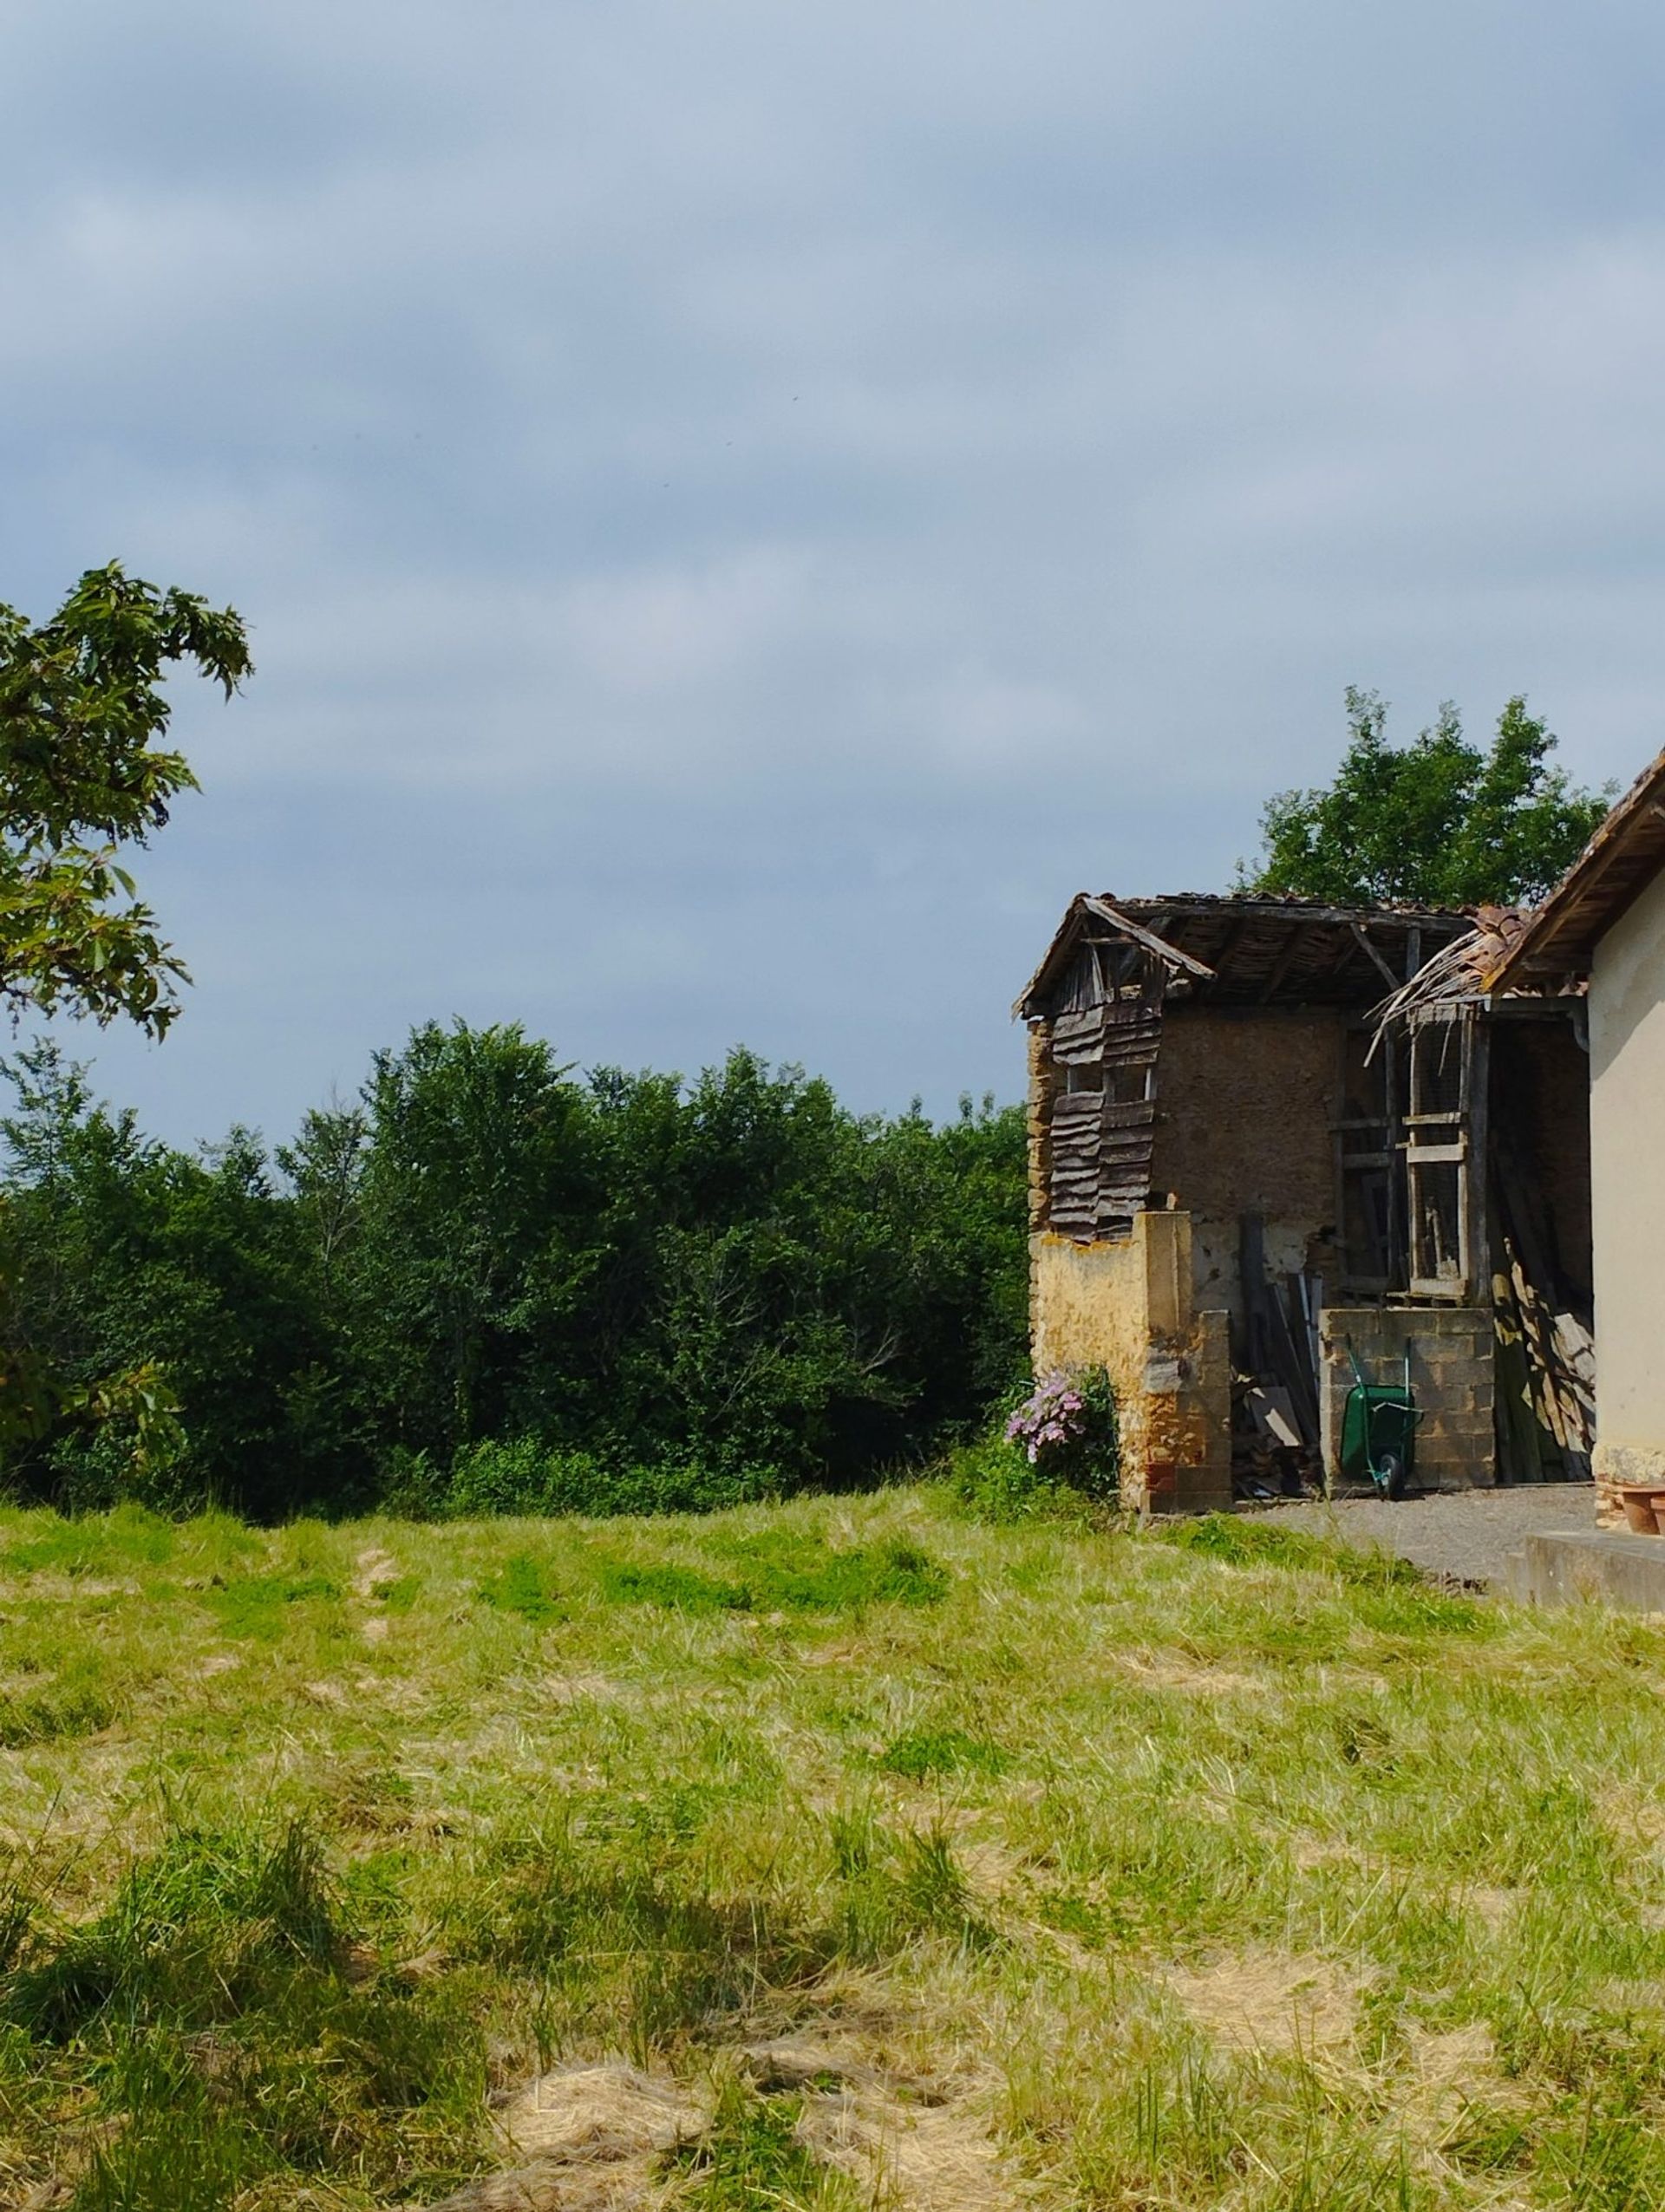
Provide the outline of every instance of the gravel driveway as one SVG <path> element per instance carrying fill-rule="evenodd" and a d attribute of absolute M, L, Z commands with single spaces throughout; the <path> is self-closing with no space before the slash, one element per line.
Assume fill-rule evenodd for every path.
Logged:
<path fill-rule="evenodd" d="M 1405 1557 L 1427 1571 L 1471 1583 L 1494 1583 L 1502 1580 L 1505 1558 L 1531 1531 L 1595 1529 L 1595 1491 L 1590 1484 L 1519 1485 L 1415 1497 L 1393 1502 L 1376 1498 L 1301 1502 L 1255 1511 L 1244 1517 L 1333 1536 L 1361 1549 L 1375 1544 Z"/>

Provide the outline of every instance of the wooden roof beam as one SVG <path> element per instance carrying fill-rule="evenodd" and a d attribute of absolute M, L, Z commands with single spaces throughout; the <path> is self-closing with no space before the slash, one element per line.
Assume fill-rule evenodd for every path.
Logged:
<path fill-rule="evenodd" d="M 1260 995 L 1259 1003 L 1268 1003 L 1280 987 L 1303 947 L 1309 942 L 1315 933 L 1313 924 L 1309 923 L 1291 930 L 1284 946 L 1273 965 Z"/>
<path fill-rule="evenodd" d="M 1083 902 L 1087 910 L 1173 969 L 1198 981 L 1214 981 L 1216 971 L 1160 936 L 1145 929 L 1103 899 L 1089 896 Z"/>
<path fill-rule="evenodd" d="M 1372 940 L 1365 926 L 1355 920 L 1350 923 L 1351 933 L 1359 945 L 1366 953 L 1391 991 L 1398 989 L 1401 981 Z"/>

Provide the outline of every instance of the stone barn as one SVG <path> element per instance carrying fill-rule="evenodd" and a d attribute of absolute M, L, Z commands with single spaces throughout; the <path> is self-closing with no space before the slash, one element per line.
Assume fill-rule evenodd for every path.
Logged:
<path fill-rule="evenodd" d="M 1570 1360 L 1588 1347 L 1590 1264 L 1587 1073 L 1577 1002 L 1539 996 L 1519 1015 L 1477 990 L 1474 917 L 1455 910 L 1395 906 L 1352 908 L 1266 895 L 1119 899 L 1077 896 L 1015 1011 L 1029 1025 L 1032 1352 L 1036 1371 L 1093 1363 L 1109 1368 L 1122 1406 L 1124 1500 L 1143 1511 L 1205 1511 L 1337 1470 L 1342 1412 L 1357 1356 L 1372 1380 L 1398 1380 L 1407 1354 L 1420 1406 L 1416 1479 L 1439 1488 L 1580 1471 L 1588 1439 L 1573 1417 L 1555 1434 L 1544 1410 L 1564 1399 L 1542 1392 L 1520 1420 L 1498 1425 L 1499 1357 L 1505 1336 L 1522 1334 L 1504 1250 L 1532 1243 L 1531 1318 L 1550 1332 L 1564 1315 Z M 1463 989 L 1429 1006 L 1403 1003 L 1405 987 L 1433 962 Z"/>

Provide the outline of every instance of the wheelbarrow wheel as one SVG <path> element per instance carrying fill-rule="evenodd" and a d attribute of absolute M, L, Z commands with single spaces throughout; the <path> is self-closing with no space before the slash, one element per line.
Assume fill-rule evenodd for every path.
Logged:
<path fill-rule="evenodd" d="M 1377 1469 L 1377 1479 L 1382 1495 L 1390 1499 L 1397 1500 L 1404 1496 L 1407 1479 L 1406 1469 L 1402 1460 L 1397 1453 L 1388 1452 L 1381 1454 Z"/>

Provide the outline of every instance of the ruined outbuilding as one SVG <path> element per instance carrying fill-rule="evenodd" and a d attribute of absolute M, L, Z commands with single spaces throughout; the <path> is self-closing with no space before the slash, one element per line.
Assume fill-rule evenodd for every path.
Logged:
<path fill-rule="evenodd" d="M 1122 1404 L 1124 1498 L 1142 1511 L 1202 1511 L 1335 1469 L 1354 1355 L 1374 1379 L 1397 1378 L 1407 1354 L 1420 1406 L 1417 1479 L 1442 1488 L 1585 1471 L 1589 1438 L 1570 1413 L 1583 1383 L 1526 1393 L 1518 1420 L 1497 1412 L 1518 1380 L 1505 1346 L 1538 1330 L 1521 1356 L 1573 1368 L 1588 1353 L 1590 1289 L 1587 1076 L 1579 997 L 1551 992 L 1515 1002 L 1486 993 L 1470 914 L 1411 906 L 1348 907 L 1268 896 L 1117 898 L 1076 897 L 1015 1010 L 1030 1026 L 1031 1327 L 1036 1369 L 1103 1363 Z M 1433 962 L 1452 988 L 1410 1004 L 1403 993 Z M 1525 1320 L 1513 1295 L 1514 1264 L 1530 1292 Z"/>

